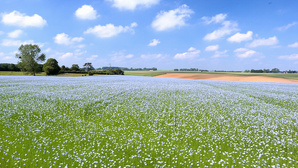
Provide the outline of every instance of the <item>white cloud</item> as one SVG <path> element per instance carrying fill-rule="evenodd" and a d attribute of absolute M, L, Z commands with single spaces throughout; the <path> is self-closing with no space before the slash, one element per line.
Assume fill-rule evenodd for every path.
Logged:
<path fill-rule="evenodd" d="M 228 50 L 223 50 L 225 51 L 216 51 L 214 55 L 213 54 L 212 58 L 217 58 L 229 56 L 227 54 Z"/>
<path fill-rule="evenodd" d="M 48 53 L 52 51 L 52 49 L 51 48 L 47 48 L 44 52 Z"/>
<path fill-rule="evenodd" d="M 238 31 L 238 26 L 237 22 L 231 21 L 226 20 L 227 16 L 227 14 L 222 14 L 222 13 L 217 15 L 212 17 L 213 18 L 206 17 L 202 17 L 206 24 L 217 23 L 219 23 L 223 26 L 218 29 L 214 31 L 211 33 L 207 34 L 204 38 L 204 40 L 210 41 L 219 39 L 236 31 Z"/>
<path fill-rule="evenodd" d="M 75 60 L 80 60 L 79 56 L 80 56 L 87 53 L 87 51 L 82 51 L 79 49 L 77 49 L 73 52 L 61 53 L 57 53 L 54 55 L 59 55 L 59 56 L 58 58 L 65 61 L 66 60 L 72 61 Z"/>
<path fill-rule="evenodd" d="M 249 31 L 245 34 L 237 33 L 234 35 L 228 38 L 227 41 L 231 42 L 235 42 L 239 43 L 243 41 L 247 41 L 252 40 L 252 38 L 253 32 L 251 31 Z"/>
<path fill-rule="evenodd" d="M 205 51 L 217 51 L 219 49 L 219 45 L 210 45 L 212 46 L 207 46 L 205 49 Z"/>
<path fill-rule="evenodd" d="M 138 7 L 148 7 L 146 8 L 153 6 L 151 5 L 155 5 L 158 4 L 160 0 L 107 0 L 110 1 L 114 4 L 112 6 L 121 10 L 134 10 Z"/>
<path fill-rule="evenodd" d="M 187 52 L 181 53 L 176 54 L 174 57 L 174 59 L 178 59 L 182 60 L 187 59 L 193 59 L 199 56 L 199 55 L 201 51 L 194 48 L 195 47 L 190 47 Z"/>
<path fill-rule="evenodd" d="M 151 40 L 151 42 L 147 45 L 150 46 L 156 46 L 161 42 L 157 39 L 155 39 Z"/>
<path fill-rule="evenodd" d="M 112 53 L 114 54 L 111 54 L 111 60 L 114 62 L 120 63 L 124 63 L 125 61 L 134 57 L 134 55 L 132 54 L 125 54 L 125 50 L 121 51 L 115 52 Z"/>
<path fill-rule="evenodd" d="M 235 53 L 237 57 L 242 58 L 248 58 L 253 56 L 257 54 L 257 52 L 253 50 L 251 50 L 244 48 L 239 48 L 235 50 L 234 49 L 234 53 Z"/>
<path fill-rule="evenodd" d="M 298 60 L 298 54 L 293 54 L 291 55 L 287 55 L 277 57 L 280 59 L 291 60 Z"/>
<path fill-rule="evenodd" d="M 88 61 L 94 61 L 97 57 L 98 59 L 98 55 L 93 55 L 90 57 L 85 59 Z"/>
<path fill-rule="evenodd" d="M 134 32 L 133 28 L 137 26 L 137 23 L 133 22 L 130 26 L 126 26 L 124 27 L 120 25 L 121 26 L 116 26 L 112 24 L 108 24 L 104 26 L 99 25 L 92 28 L 90 28 L 83 33 L 87 34 L 91 34 L 95 35 L 100 38 L 107 38 L 118 35 L 118 34 L 122 33 L 127 32 L 129 31 L 134 33 Z"/>
<path fill-rule="evenodd" d="M 0 31 L 0 35 L 6 34 L 2 31 Z"/>
<path fill-rule="evenodd" d="M 99 15 L 97 15 L 97 11 L 90 5 L 83 5 L 82 7 L 77 9 L 75 13 L 76 17 L 83 20 L 92 20 L 96 19 Z"/>
<path fill-rule="evenodd" d="M 23 31 L 19 29 L 14 31 L 13 31 L 9 33 L 8 32 L 8 37 L 13 38 L 17 38 L 23 34 Z"/>
<path fill-rule="evenodd" d="M 238 31 L 238 24 L 235 22 L 229 21 L 225 21 L 223 22 L 222 23 L 222 27 L 216 30 L 211 33 L 207 34 L 204 38 L 204 40 L 210 41 L 219 39 L 223 37 L 232 33 L 233 32 Z"/>
<path fill-rule="evenodd" d="M 7 25 L 10 25 L 22 27 L 41 27 L 45 26 L 47 22 L 40 16 L 36 14 L 35 14 L 32 16 L 26 16 L 26 14 L 21 13 L 17 11 L 14 11 L 8 14 L 3 14 L 2 17 L 2 22 Z"/>
<path fill-rule="evenodd" d="M 68 52 L 64 54 L 59 58 L 62 59 L 66 59 L 70 58 L 74 56 L 74 54 L 70 52 Z"/>
<path fill-rule="evenodd" d="M 278 42 L 278 40 L 276 36 L 272 36 L 274 37 L 271 37 L 267 39 L 261 38 L 263 39 L 257 39 L 253 41 L 253 42 L 249 44 L 249 47 L 254 47 L 263 46 L 267 46 L 276 45 Z"/>
<path fill-rule="evenodd" d="M 298 48 L 298 42 L 296 42 L 294 43 L 287 46 L 293 48 Z"/>
<path fill-rule="evenodd" d="M 298 24 L 298 22 L 293 22 L 289 24 L 278 28 L 276 28 L 280 31 L 285 31 L 290 28 Z"/>
<path fill-rule="evenodd" d="M 157 31 L 163 31 L 174 28 L 179 27 L 185 26 L 186 24 L 185 22 L 187 18 L 189 18 L 192 13 L 194 13 L 186 4 L 183 5 L 176 9 L 168 11 L 163 11 L 158 14 L 155 19 L 152 23 L 152 27 Z"/>
<path fill-rule="evenodd" d="M 141 58 L 146 59 L 156 59 L 161 58 L 164 56 L 161 54 L 143 54 L 142 53 Z"/>
<path fill-rule="evenodd" d="M 85 39 L 81 37 L 76 37 L 72 38 L 68 35 L 64 33 L 59 33 L 61 34 L 57 34 L 54 38 L 55 43 L 65 45 L 70 45 L 76 42 L 80 42 Z"/>
<path fill-rule="evenodd" d="M 18 47 L 23 44 L 37 44 L 32 40 L 22 41 L 18 40 L 8 39 L 3 39 L 1 45 L 7 47 Z M 39 47 L 43 46 L 43 44 L 39 44 L 38 43 Z"/>
<path fill-rule="evenodd" d="M 217 14 L 217 15 L 210 18 L 205 16 L 203 17 L 202 18 L 206 24 L 216 23 L 220 23 L 224 21 L 226 19 L 227 15 L 228 14 L 224 14 L 220 13 L 222 14 Z"/>

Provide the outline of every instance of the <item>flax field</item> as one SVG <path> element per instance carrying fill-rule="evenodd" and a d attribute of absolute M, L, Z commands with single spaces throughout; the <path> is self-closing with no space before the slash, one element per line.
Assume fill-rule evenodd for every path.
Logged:
<path fill-rule="evenodd" d="M 245 82 L 202 81 L 196 80 L 156 78 L 151 77 L 115 76 L 70 77 L 48 77 L 0 76 L 0 167 L 119 167 L 244 167 L 298 167 L 298 84 Z"/>

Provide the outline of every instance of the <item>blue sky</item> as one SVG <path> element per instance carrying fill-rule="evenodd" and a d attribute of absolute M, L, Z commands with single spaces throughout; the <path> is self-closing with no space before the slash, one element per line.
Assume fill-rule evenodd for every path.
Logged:
<path fill-rule="evenodd" d="M 73 64 L 78 64 L 81 68 L 85 62 L 91 62 L 94 67 L 115 66 L 140 68 L 149 67 L 156 67 L 161 70 L 171 70 L 175 68 L 195 68 L 213 70 L 236 70 L 272 68 L 276 67 L 282 70 L 298 70 L 298 0 L 211 0 L 207 1 L 203 0 L 61 0 L 0 0 L 0 63 L 18 63 L 15 55 L 20 45 L 31 43 L 38 44 L 47 58 L 56 58 L 60 66 L 65 65 L 69 67 Z"/>

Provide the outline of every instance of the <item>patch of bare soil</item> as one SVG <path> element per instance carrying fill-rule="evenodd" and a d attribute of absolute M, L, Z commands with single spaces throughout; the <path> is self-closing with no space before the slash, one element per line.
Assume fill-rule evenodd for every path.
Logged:
<path fill-rule="evenodd" d="M 218 74 L 208 74 L 190 73 L 167 73 L 169 74 L 160 75 L 155 77 L 174 78 L 190 79 L 203 80 L 209 80 L 228 81 L 242 81 L 261 82 L 268 82 L 287 83 L 298 83 L 298 80 L 286 79 L 282 78 L 278 78 L 262 76 L 240 76 L 236 75 Z"/>

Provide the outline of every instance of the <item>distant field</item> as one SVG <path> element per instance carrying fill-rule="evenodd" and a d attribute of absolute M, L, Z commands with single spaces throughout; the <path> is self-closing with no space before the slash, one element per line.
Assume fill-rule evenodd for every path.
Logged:
<path fill-rule="evenodd" d="M 232 75 L 249 76 L 261 76 L 274 77 L 279 78 L 290 79 L 294 79 L 298 80 L 298 73 L 292 74 L 275 73 L 249 73 L 233 72 L 209 72 L 206 74 L 225 74 Z"/>
<path fill-rule="evenodd" d="M 0 76 L 33 76 L 27 73 L 22 72 L 8 71 L 0 71 Z M 84 75 L 85 77 L 85 74 L 73 73 L 65 73 L 63 74 L 55 75 L 53 76 L 69 77 L 76 77 Z M 43 72 L 41 73 L 37 73 L 36 76 L 45 76 L 47 75 Z"/>
<path fill-rule="evenodd" d="M 124 73 L 125 75 L 134 76 L 156 76 L 165 74 L 169 72 L 173 72 L 171 71 L 125 71 Z"/>
<path fill-rule="evenodd" d="M 163 75 L 169 73 L 189 73 L 208 74 L 221 74 L 241 76 L 262 76 L 280 78 L 289 79 L 293 79 L 298 80 L 298 73 L 296 74 L 291 74 L 273 73 L 251 73 L 233 72 L 205 72 L 187 71 L 168 71 L 164 70 L 166 71 L 125 71 L 125 75 L 136 76 L 156 76 Z"/>
<path fill-rule="evenodd" d="M 280 78 L 289 79 L 293 79 L 298 80 L 298 74 L 290 74 L 270 73 L 251 73 L 231 72 L 206 72 L 186 71 L 172 71 L 163 70 L 159 71 L 125 71 L 125 75 L 132 76 L 150 76 L 152 77 L 162 75 L 169 73 L 189 73 L 208 74 L 224 74 L 228 75 L 247 76 L 262 76 Z M 27 74 L 23 72 L 5 71 L 0 71 L 0 76 L 30 76 L 30 74 Z M 65 74 L 60 74 L 55 76 L 70 77 L 74 77 L 85 76 L 85 74 L 69 73 L 63 73 Z M 36 74 L 36 76 L 45 76 L 47 75 L 43 72 L 41 73 Z"/>

